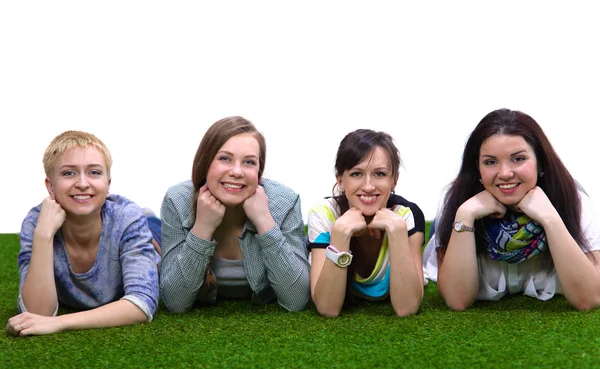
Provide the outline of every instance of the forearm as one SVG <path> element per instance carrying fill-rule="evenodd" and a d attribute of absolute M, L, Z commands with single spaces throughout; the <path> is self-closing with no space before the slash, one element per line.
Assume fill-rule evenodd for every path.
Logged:
<path fill-rule="evenodd" d="M 198 238 L 190 232 L 183 243 L 174 248 L 169 248 L 165 253 L 161 262 L 160 285 L 160 295 L 168 309 L 173 312 L 183 312 L 189 310 L 192 306 L 204 281 L 207 267 L 214 252 L 216 246 L 216 242 L 210 242 Z"/>
<path fill-rule="evenodd" d="M 276 224 L 274 227 L 263 235 L 257 236 L 261 253 L 261 257 L 264 262 L 267 272 L 268 279 L 276 294 L 278 303 L 286 309 L 294 311 L 300 310 L 304 307 L 308 300 L 310 295 L 310 286 L 309 265 L 305 255 L 303 239 L 303 235 L 290 235 L 294 244 L 291 244 L 283 234 Z"/>
<path fill-rule="evenodd" d="M 339 315 L 342 309 L 346 297 L 347 281 L 347 277 L 348 269 L 339 267 L 326 257 L 320 274 L 313 290 L 312 297 L 313 301 L 321 315 L 329 317 L 335 317 Z"/>
<path fill-rule="evenodd" d="M 21 298 L 27 310 L 28 311 L 39 315 L 52 316 L 56 310 L 58 302 L 54 277 L 53 252 L 53 236 L 45 236 L 34 233 L 30 264 L 21 290 Z"/>
<path fill-rule="evenodd" d="M 600 306 L 600 273 L 597 268 L 589 258 L 585 254 L 570 234 L 561 219 L 559 218 L 551 222 L 544 225 L 548 244 L 556 270 L 557 277 L 560 283 L 562 291 L 566 299 L 575 307 L 580 310 L 589 310 Z"/>
<path fill-rule="evenodd" d="M 479 282 L 478 268 L 474 234 L 470 232 L 460 232 L 452 235 L 443 259 L 439 264 L 438 281 L 438 287 L 448 306 L 456 310 L 463 310 L 470 306 L 475 300 L 478 292 Z"/>
<path fill-rule="evenodd" d="M 390 299 L 395 312 L 400 316 L 406 316 L 414 314 L 418 311 L 423 298 L 423 281 L 422 272 L 417 268 L 409 247 L 409 240 L 408 235 L 405 231 L 400 237 L 395 237 L 391 235 L 388 239 L 390 247 Z"/>
<path fill-rule="evenodd" d="M 126 300 L 119 300 L 91 310 L 58 316 L 56 318 L 63 330 L 70 330 L 85 329 L 107 327 L 111 327 L 136 324 L 147 321 L 148 319 L 144 312 L 131 302 Z"/>

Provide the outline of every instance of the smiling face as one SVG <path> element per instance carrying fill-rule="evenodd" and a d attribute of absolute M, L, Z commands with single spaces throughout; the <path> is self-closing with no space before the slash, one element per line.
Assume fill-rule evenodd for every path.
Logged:
<path fill-rule="evenodd" d="M 342 175 L 337 177 L 337 182 L 340 190 L 344 191 L 350 206 L 360 210 L 364 216 L 373 216 L 377 210 L 385 207 L 389 198 L 391 192 L 395 187 L 397 180 L 397 175 L 393 174 L 389 155 L 385 150 L 380 147 L 376 147 L 372 152 L 365 157 L 362 161 L 352 168 L 345 171 Z"/>
<path fill-rule="evenodd" d="M 536 155 L 532 147 L 521 136 L 497 135 L 490 136 L 481 146 L 478 164 L 483 186 L 501 203 L 508 206 L 518 204 L 529 191 L 536 186 L 538 177 L 538 167 Z"/>
<path fill-rule="evenodd" d="M 206 179 L 209 191 L 222 203 L 226 206 L 235 206 L 243 204 L 243 202 L 254 194 L 259 182 L 259 177 L 258 179 L 260 150 L 258 142 L 252 134 L 240 134 L 230 138 L 218 151 L 210 165 Z"/>
<path fill-rule="evenodd" d="M 69 216 L 75 215 L 80 216 L 99 215 L 108 193 L 110 182 L 104 156 L 98 149 L 92 146 L 83 147 L 78 146 L 67 150 L 57 156 L 50 176 L 46 177 L 46 185 L 49 193 L 61 206 Z"/>

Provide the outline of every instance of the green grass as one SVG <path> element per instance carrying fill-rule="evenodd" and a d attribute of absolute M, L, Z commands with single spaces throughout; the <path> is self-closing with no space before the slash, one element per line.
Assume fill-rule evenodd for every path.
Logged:
<path fill-rule="evenodd" d="M 184 314 L 169 314 L 162 307 L 152 323 L 128 327 L 64 332 L 49 336 L 17 338 L 0 335 L 0 368 L 22 367 L 33 368 L 128 367 L 273 368 L 512 368 L 596 368 L 600 366 L 600 337 L 598 330 L 600 311 L 576 312 L 561 295 L 545 303 L 520 295 L 505 298 L 498 302 L 477 302 L 474 307 L 464 312 L 453 312 L 446 307 L 434 283 L 426 287 L 424 300 L 419 314 L 408 318 L 395 317 L 390 305 L 383 303 L 367 303 L 345 310 L 341 317 L 334 319 L 320 317 L 312 304 L 300 313 L 288 313 L 275 305 L 253 306 L 246 302 L 220 302 L 216 306 L 200 308 Z M 18 235 L 0 235 L 0 319 L 4 322 L 17 312 L 18 273 L 17 269 Z"/>

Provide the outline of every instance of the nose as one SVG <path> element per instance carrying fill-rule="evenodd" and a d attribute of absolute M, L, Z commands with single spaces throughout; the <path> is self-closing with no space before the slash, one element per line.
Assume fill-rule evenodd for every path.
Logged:
<path fill-rule="evenodd" d="M 230 176 L 234 177 L 235 178 L 239 178 L 243 176 L 243 172 L 241 166 L 241 164 L 236 162 L 237 163 L 233 163 L 230 169 Z"/>
<path fill-rule="evenodd" d="M 80 189 L 85 189 L 89 187 L 89 183 L 85 175 L 86 174 L 83 174 L 79 175 L 75 184 L 76 187 Z"/>
<path fill-rule="evenodd" d="M 508 179 L 512 178 L 513 174 L 514 174 L 512 168 L 507 164 L 501 164 L 500 167 L 499 174 L 498 172 L 498 177 L 501 179 Z"/>
<path fill-rule="evenodd" d="M 371 192 L 375 190 L 375 187 L 373 183 L 373 179 L 369 176 L 365 176 L 365 178 L 363 182 L 362 189 L 365 192 Z"/>

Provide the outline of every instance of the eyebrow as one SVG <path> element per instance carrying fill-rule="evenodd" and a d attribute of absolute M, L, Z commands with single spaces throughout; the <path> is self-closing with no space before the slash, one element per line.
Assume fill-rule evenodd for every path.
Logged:
<path fill-rule="evenodd" d="M 77 165 L 67 164 L 65 165 L 63 165 L 57 169 L 72 168 L 78 168 L 78 166 Z M 90 165 L 86 165 L 85 168 L 89 168 L 96 167 L 104 168 L 104 166 L 100 164 L 88 164 Z"/>
<path fill-rule="evenodd" d="M 216 155 L 221 154 L 225 154 L 231 156 L 235 156 L 232 152 L 226 151 L 220 151 L 216 153 L 218 154 Z M 258 156 L 254 155 L 255 154 L 252 154 L 244 156 L 244 158 L 254 158 L 258 159 Z"/>
<path fill-rule="evenodd" d="M 525 149 L 523 149 L 516 152 L 510 154 L 511 157 L 522 153 L 527 152 L 527 150 Z M 497 158 L 495 156 L 491 155 L 481 155 L 481 157 L 493 158 Z"/>

